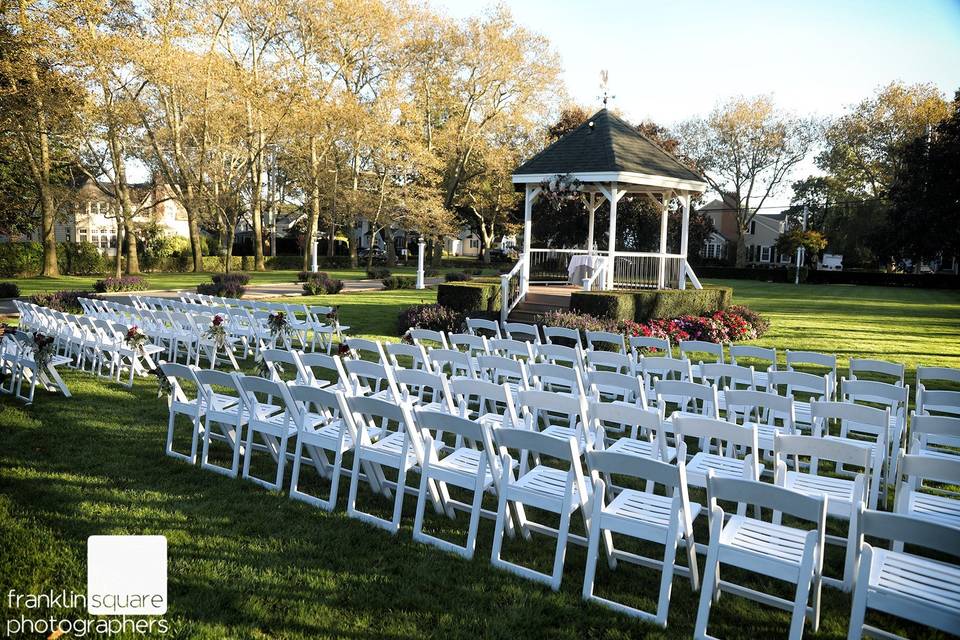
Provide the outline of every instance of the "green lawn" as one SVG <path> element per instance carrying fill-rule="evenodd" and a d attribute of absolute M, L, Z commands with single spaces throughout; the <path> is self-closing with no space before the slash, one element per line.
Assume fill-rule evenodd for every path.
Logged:
<path fill-rule="evenodd" d="M 239 480 L 231 480 L 164 456 L 167 411 L 151 380 L 138 380 L 132 390 L 82 374 L 68 373 L 65 377 L 75 395 L 71 400 L 42 393 L 31 408 L 0 397 L 0 593 L 85 590 L 85 540 L 90 534 L 164 534 L 169 542 L 169 612 L 174 638 L 312 638 L 316 637 L 467 638 L 687 638 L 692 634 L 697 599 L 683 578 L 674 581 L 669 630 L 662 630 L 580 600 L 585 553 L 580 547 L 569 546 L 563 586 L 559 593 L 489 566 L 492 522 L 482 521 L 477 556 L 471 563 L 411 541 L 413 498 L 406 501 L 404 526 L 397 537 L 345 517 L 346 483 L 341 483 L 340 508 L 329 514 Z M 902 360 L 913 368 L 917 362 L 960 367 L 960 293 L 860 287 L 794 286 L 734 281 L 735 300 L 768 314 L 774 326 L 760 344 Z M 432 301 L 432 291 L 369 292 L 314 299 L 319 303 L 340 302 L 343 322 L 352 326 L 351 334 L 396 339 L 395 315 L 404 305 Z M 725 638 L 784 637 L 789 621 L 787 614 L 725 594 L 713 611 L 710 633 Z M 602 562 L 597 576 L 599 594 L 626 599 L 648 610 L 654 607 L 660 573 L 623 565 L 613 573 Z M 850 598 L 825 587 L 820 638 L 845 638 Z M 505 544 L 505 556 L 546 567 L 552 555 L 552 541 L 535 537 L 536 544 L 516 542 Z M 466 518 L 451 522 L 428 513 L 431 530 L 464 536 Z M 912 637 L 930 636 L 925 630 L 883 619 L 881 625 Z M 753 577 L 748 584 L 770 592 L 783 592 L 781 585 Z M 363 491 L 363 507 L 389 507 Z M 827 564 L 835 570 L 840 556 L 831 551 Z M 702 517 L 696 528 L 698 539 L 706 541 Z M 6 611 L 8 619 L 28 612 Z"/>

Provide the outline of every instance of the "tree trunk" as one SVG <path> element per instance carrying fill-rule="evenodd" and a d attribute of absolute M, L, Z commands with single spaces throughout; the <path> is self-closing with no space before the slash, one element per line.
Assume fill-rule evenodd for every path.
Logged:
<path fill-rule="evenodd" d="M 747 263 L 747 249 L 745 236 L 746 234 L 746 229 L 738 227 L 738 234 L 736 242 L 736 267 L 741 268 L 746 267 Z"/>
<path fill-rule="evenodd" d="M 124 216 L 124 234 L 127 244 L 127 261 L 126 270 L 127 274 L 136 274 L 140 273 L 137 244 L 137 239 L 134 232 L 133 225 L 131 217 Z"/>
<path fill-rule="evenodd" d="M 327 256 L 332 257 L 335 255 L 335 242 L 336 226 L 335 222 L 331 221 L 328 231 Z"/>
<path fill-rule="evenodd" d="M 442 238 L 437 238 L 433 244 L 433 249 L 430 266 L 438 268 L 442 265 L 443 249 L 443 245 Z"/>
<path fill-rule="evenodd" d="M 188 183 L 185 190 L 186 197 L 184 205 L 187 215 L 193 262 L 193 272 L 203 272 L 202 238 L 199 231 L 196 207 L 194 198 L 193 187 Z"/>
<path fill-rule="evenodd" d="M 303 270 L 308 271 L 312 264 L 311 258 L 315 252 L 316 242 L 320 212 L 319 158 L 317 153 L 316 136 L 311 136 L 310 141 L 310 174 L 311 178 L 310 205 L 305 235 L 305 247 L 303 265 Z"/>
<path fill-rule="evenodd" d="M 58 266 L 55 230 L 55 204 L 48 184 L 40 188 L 42 217 L 42 230 L 43 260 L 42 275 L 50 277 L 56 277 L 60 275 Z"/>
<path fill-rule="evenodd" d="M 122 253 L 124 237 L 123 226 L 118 218 L 117 223 L 117 239 L 115 251 L 114 270 L 114 278 L 120 278 L 122 273 Z"/>
<path fill-rule="evenodd" d="M 393 229 L 388 227 L 388 228 L 384 230 L 386 242 L 386 254 L 385 258 L 386 266 L 393 267 L 397 265 L 396 240 Z"/>

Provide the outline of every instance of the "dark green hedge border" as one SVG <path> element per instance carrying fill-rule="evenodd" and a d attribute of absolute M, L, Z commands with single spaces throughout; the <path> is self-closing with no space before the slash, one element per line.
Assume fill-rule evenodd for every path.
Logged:
<path fill-rule="evenodd" d="M 727 308 L 732 302 L 733 289 L 727 287 L 708 287 L 701 289 L 642 291 L 620 291 L 574 292 L 571 296 L 571 311 L 617 320 L 631 320 L 642 322 L 654 318 L 671 318 L 689 314 L 700 315 L 713 311 Z"/>

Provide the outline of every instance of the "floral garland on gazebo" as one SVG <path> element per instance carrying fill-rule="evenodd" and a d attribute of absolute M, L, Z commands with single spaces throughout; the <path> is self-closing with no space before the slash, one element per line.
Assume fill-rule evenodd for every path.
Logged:
<path fill-rule="evenodd" d="M 578 200 L 582 194 L 582 182 L 569 173 L 567 174 L 558 174 L 548 179 L 541 181 L 540 186 L 542 191 L 541 196 L 551 203 L 555 210 L 559 210 L 562 205 L 566 202 Z"/>

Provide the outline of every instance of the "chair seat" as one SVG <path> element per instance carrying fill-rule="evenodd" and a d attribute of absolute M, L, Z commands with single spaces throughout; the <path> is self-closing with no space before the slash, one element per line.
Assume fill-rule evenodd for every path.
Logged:
<path fill-rule="evenodd" d="M 349 430 L 344 431 L 342 441 L 340 438 L 342 421 L 338 419 L 330 422 L 323 416 L 310 412 L 305 415 L 305 426 L 302 433 L 303 442 L 313 445 L 318 445 L 329 451 L 347 451 L 353 448 L 353 439 Z"/>
<path fill-rule="evenodd" d="M 660 459 L 660 451 L 655 442 L 628 437 L 624 437 L 617 440 L 607 448 L 607 451 L 639 456 L 647 458 Z M 676 448 L 666 447 L 667 458 L 666 462 L 672 462 L 676 457 Z"/>
<path fill-rule="evenodd" d="M 631 489 L 625 489 L 609 504 L 603 508 L 601 527 L 605 529 L 611 529 L 620 533 L 636 535 L 635 525 L 639 523 L 665 530 L 669 528 L 671 517 L 676 515 L 673 505 L 673 497 L 659 495 Z M 690 503 L 691 519 L 696 519 L 702 508 L 698 503 Z"/>
<path fill-rule="evenodd" d="M 485 459 L 482 451 L 466 447 L 461 447 L 441 459 L 430 464 L 430 473 L 434 476 L 436 471 L 443 471 L 448 472 L 439 474 L 442 480 L 450 481 L 458 475 L 461 482 L 455 482 L 460 486 L 473 487 L 481 462 Z M 493 476 L 488 465 L 484 474 L 484 486 L 490 486 L 493 482 Z"/>
<path fill-rule="evenodd" d="M 691 484 L 702 487 L 706 486 L 706 474 L 711 469 L 717 477 L 744 479 L 745 461 L 735 458 L 706 453 L 701 451 L 696 454 L 685 467 Z M 764 465 L 760 464 L 759 468 L 762 474 Z"/>
<path fill-rule="evenodd" d="M 919 614 L 926 610 L 935 609 L 948 612 L 955 617 L 960 608 L 960 567 L 913 555 L 874 547 L 868 590 L 880 596 L 889 596 L 898 601 L 907 600 L 898 608 L 914 610 Z"/>
<path fill-rule="evenodd" d="M 408 448 L 405 461 L 401 458 L 404 440 L 404 434 L 400 432 L 393 432 L 371 444 L 364 447 L 365 451 L 363 457 L 398 469 L 400 464 L 404 464 L 405 468 L 409 469 L 417 465 L 416 454 L 412 447 Z"/>
<path fill-rule="evenodd" d="M 558 512 L 563 509 L 562 500 L 567 480 L 567 472 L 562 470 L 539 465 L 525 474 L 507 488 L 507 499 L 519 500 L 526 504 Z M 575 483 L 571 495 L 571 499 L 567 509 L 571 512 L 575 510 L 579 504 L 579 493 Z"/>
<path fill-rule="evenodd" d="M 576 428 L 572 427 L 566 427 L 555 425 L 551 425 L 539 432 L 543 434 L 559 440 L 565 441 L 572 437 L 578 442 L 578 450 L 582 453 L 584 445 L 581 439 L 578 438 Z"/>
<path fill-rule="evenodd" d="M 924 519 L 933 522 L 960 529 L 960 500 L 954 498 L 915 491 L 911 491 L 908 498 L 907 513 Z"/>
<path fill-rule="evenodd" d="M 809 496 L 827 496 L 828 513 L 832 516 L 850 518 L 854 494 L 855 482 L 849 479 L 821 476 L 793 471 L 787 471 L 784 480 L 784 487 Z"/>
<path fill-rule="evenodd" d="M 751 569 L 769 576 L 784 580 L 796 581 L 799 571 L 806 541 L 807 531 L 733 514 L 723 527 L 719 538 L 720 550 L 720 562 L 726 562 L 725 555 L 736 555 L 739 567 L 744 565 L 743 560 L 747 558 L 757 559 L 749 564 Z"/>

